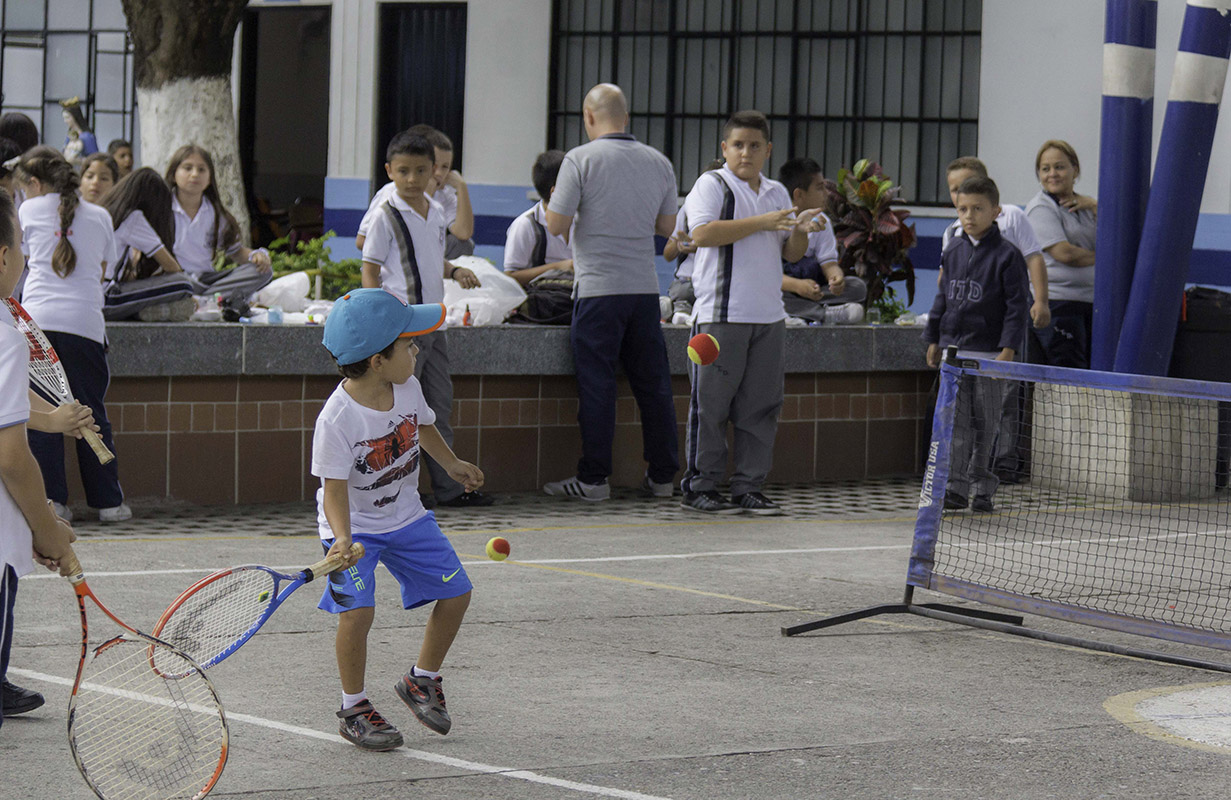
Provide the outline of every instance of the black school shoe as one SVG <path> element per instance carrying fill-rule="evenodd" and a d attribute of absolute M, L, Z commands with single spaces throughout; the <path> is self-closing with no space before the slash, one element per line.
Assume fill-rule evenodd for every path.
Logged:
<path fill-rule="evenodd" d="M 685 492 L 681 505 L 683 508 L 704 513 L 728 515 L 742 513 L 744 509 L 739 505 L 728 500 L 715 490 L 709 490 L 702 492 Z"/>
<path fill-rule="evenodd" d="M 976 496 L 971 504 L 972 511 L 982 513 L 990 513 L 994 511 L 993 499 L 989 496 Z"/>
<path fill-rule="evenodd" d="M 446 501 L 437 501 L 435 505 L 438 507 L 457 508 L 473 508 L 490 506 L 494 504 L 494 498 L 477 491 L 464 492 L 456 497 Z"/>
<path fill-rule="evenodd" d="M 950 491 L 946 491 L 944 498 L 943 510 L 962 510 L 968 508 L 968 502 L 967 498 Z"/>
<path fill-rule="evenodd" d="M 737 504 L 744 510 L 754 515 L 771 516 L 783 515 L 784 511 L 780 506 L 767 498 L 759 492 L 754 491 L 732 497 L 732 501 Z"/>
<path fill-rule="evenodd" d="M 35 691 L 22 688 L 4 680 L 0 687 L 0 702 L 5 717 L 21 714 L 37 709 L 45 703 L 44 696 Z"/>

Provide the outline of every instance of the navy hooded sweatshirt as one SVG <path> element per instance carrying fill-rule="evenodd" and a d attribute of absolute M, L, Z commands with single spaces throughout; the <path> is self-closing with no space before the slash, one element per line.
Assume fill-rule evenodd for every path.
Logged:
<path fill-rule="evenodd" d="M 923 337 L 924 341 L 945 347 L 955 345 L 962 350 L 990 352 L 1006 348 L 1021 349 L 1029 317 L 1030 298 L 1027 266 L 1020 251 L 1002 236 L 997 225 L 993 224 L 976 246 L 963 231 L 954 237 L 942 256 L 943 282 L 932 307 Z"/>

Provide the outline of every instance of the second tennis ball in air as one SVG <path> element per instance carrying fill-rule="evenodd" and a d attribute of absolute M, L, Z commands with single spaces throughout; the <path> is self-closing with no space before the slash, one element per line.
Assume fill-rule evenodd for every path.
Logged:
<path fill-rule="evenodd" d="M 496 561 L 503 561 L 510 555 L 511 549 L 509 541 L 502 537 L 497 536 L 490 539 L 486 546 L 486 553 L 489 558 Z"/>
<path fill-rule="evenodd" d="M 702 333 L 694 336 L 689 340 L 687 351 L 689 359 L 695 363 L 702 366 L 711 364 L 719 356 L 719 344 L 711 334 Z"/>

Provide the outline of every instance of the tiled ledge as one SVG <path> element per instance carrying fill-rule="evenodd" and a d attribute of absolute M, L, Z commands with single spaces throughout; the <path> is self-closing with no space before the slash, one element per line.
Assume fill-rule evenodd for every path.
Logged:
<path fill-rule="evenodd" d="M 113 377 L 336 375 L 334 364 L 321 344 L 321 326 L 223 324 L 219 323 L 110 323 L 107 328 L 110 370 Z M 917 327 L 878 326 L 791 327 L 786 331 L 787 373 L 912 371 L 922 369 L 924 348 Z M 568 327 L 503 325 L 449 330 L 450 362 L 454 375 L 573 375 Z M 663 326 L 673 375 L 686 375 L 688 327 Z"/>

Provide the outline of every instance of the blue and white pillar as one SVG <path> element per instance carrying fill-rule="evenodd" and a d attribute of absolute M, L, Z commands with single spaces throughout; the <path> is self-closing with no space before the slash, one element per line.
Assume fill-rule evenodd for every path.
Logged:
<path fill-rule="evenodd" d="M 1106 7 L 1099 173 L 1099 208 L 1091 364 L 1094 369 L 1112 370 L 1125 311 L 1128 302 L 1149 194 L 1157 16 L 1157 0 L 1107 0 Z"/>
<path fill-rule="evenodd" d="M 1211 152 L 1231 51 L 1231 0 L 1188 0 L 1137 259 L 1114 365 L 1114 371 L 1165 376 L 1169 366 Z"/>

